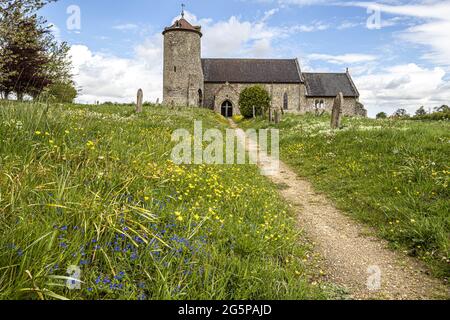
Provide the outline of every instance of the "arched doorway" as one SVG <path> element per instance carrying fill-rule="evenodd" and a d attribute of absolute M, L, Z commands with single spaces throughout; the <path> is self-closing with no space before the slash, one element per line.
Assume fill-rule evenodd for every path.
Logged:
<path fill-rule="evenodd" d="M 221 112 L 222 116 L 229 118 L 231 118 L 233 115 L 233 107 L 232 103 L 228 100 L 227 100 L 223 102 L 221 108 Z"/>
<path fill-rule="evenodd" d="M 198 92 L 198 105 L 199 107 L 203 107 L 203 93 L 201 89 L 199 89 Z"/>

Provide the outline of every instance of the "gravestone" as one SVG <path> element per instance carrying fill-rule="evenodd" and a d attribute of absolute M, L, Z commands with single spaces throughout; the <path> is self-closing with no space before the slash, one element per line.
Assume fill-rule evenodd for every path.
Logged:
<path fill-rule="evenodd" d="M 281 115 L 282 115 L 281 111 L 277 110 L 275 112 L 275 124 L 279 124 L 281 121 Z"/>
<path fill-rule="evenodd" d="M 339 129 L 341 126 L 342 111 L 343 107 L 344 99 L 342 92 L 340 92 L 336 97 L 334 101 L 333 106 L 331 120 L 331 128 L 334 129 Z"/>
<path fill-rule="evenodd" d="M 137 94 L 137 98 L 136 111 L 137 113 L 141 113 L 143 110 L 143 93 L 142 89 L 139 89 Z"/>

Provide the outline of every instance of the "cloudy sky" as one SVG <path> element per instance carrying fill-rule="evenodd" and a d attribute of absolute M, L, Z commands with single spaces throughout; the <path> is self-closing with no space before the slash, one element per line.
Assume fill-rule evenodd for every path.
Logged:
<path fill-rule="evenodd" d="M 310 0 L 168 0 L 161 1 L 134 0 L 62 0 L 43 9 L 42 13 L 54 26 L 54 32 L 61 41 L 70 43 L 76 83 L 82 89 L 78 102 L 92 103 L 96 100 L 126 102 L 133 101 L 138 88 L 144 88 L 145 100 L 154 101 L 162 96 L 162 30 L 178 16 L 181 10 L 181 1 L 186 4 L 186 17 L 194 24 L 200 24 L 203 29 L 203 57 L 299 58 L 303 71 L 328 72 L 343 72 L 348 67 L 361 93 L 361 100 L 367 107 L 371 116 L 381 111 L 391 113 L 402 106 L 412 113 L 422 104 L 428 108 L 450 103 L 450 0 L 418 0 L 414 1 L 388 0 L 376 2 Z"/>

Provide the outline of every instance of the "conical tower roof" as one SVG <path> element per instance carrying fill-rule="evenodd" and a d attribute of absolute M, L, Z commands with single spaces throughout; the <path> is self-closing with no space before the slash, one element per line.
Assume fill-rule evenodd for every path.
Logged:
<path fill-rule="evenodd" d="M 176 20 L 172 26 L 164 28 L 163 35 L 168 32 L 173 31 L 183 31 L 194 32 L 202 36 L 201 30 L 201 26 L 194 26 L 190 23 L 183 17 L 180 19 Z"/>

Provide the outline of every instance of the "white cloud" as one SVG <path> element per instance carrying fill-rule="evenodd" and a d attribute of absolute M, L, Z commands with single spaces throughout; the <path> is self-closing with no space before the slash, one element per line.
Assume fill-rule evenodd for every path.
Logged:
<path fill-rule="evenodd" d="M 414 64 L 404 64 L 381 69 L 376 73 L 353 77 L 361 95 L 361 100 L 367 107 L 371 116 L 381 111 L 391 114 L 399 108 L 404 108 L 412 114 L 422 105 L 428 108 L 432 108 L 444 104 L 448 104 L 450 100 L 450 82 L 445 80 L 446 73 L 444 69 L 439 67 L 431 68 L 424 68 Z"/>
<path fill-rule="evenodd" d="M 329 29 L 330 27 L 329 25 L 325 23 L 320 21 L 317 21 L 307 25 L 299 25 L 291 27 L 290 27 L 288 32 L 292 33 L 299 32 L 310 32 L 323 31 Z"/>
<path fill-rule="evenodd" d="M 339 25 L 337 27 L 338 30 L 343 30 L 352 28 L 357 27 L 362 25 L 362 23 L 352 22 L 348 21 L 344 21 Z"/>
<path fill-rule="evenodd" d="M 273 16 L 278 12 L 279 12 L 280 9 L 279 8 L 276 8 L 269 10 L 265 12 L 263 17 L 262 20 L 264 22 L 271 18 Z"/>
<path fill-rule="evenodd" d="M 72 57 L 76 85 L 83 90 L 77 100 L 83 103 L 93 103 L 97 101 L 131 102 L 135 100 L 136 93 L 139 88 L 142 88 L 144 92 L 144 99 L 147 101 L 154 101 L 162 95 L 162 51 L 161 44 L 162 38 L 157 34 L 153 38 L 149 39 L 143 44 L 135 48 L 135 57 L 131 59 L 120 58 L 115 56 L 92 52 L 89 48 L 83 45 L 75 45 L 71 47 L 70 54 Z"/>
<path fill-rule="evenodd" d="M 323 4 L 327 2 L 328 1 L 329 3 L 329 0 L 278 0 L 279 3 L 284 4 L 290 4 L 302 6 L 317 5 Z"/>
<path fill-rule="evenodd" d="M 450 33 L 450 0 L 438 1 L 423 0 L 412 4 L 398 5 L 381 4 L 373 2 L 343 2 L 342 5 L 351 6 L 357 6 L 366 8 L 379 9 L 383 13 L 387 13 L 393 15 L 405 16 L 420 19 L 415 25 L 400 32 L 399 38 L 413 44 L 420 45 L 427 47 L 429 51 L 422 56 L 424 58 L 442 66 L 450 67 Z M 383 26 L 394 25 L 395 19 L 386 20 L 382 18 Z"/>
<path fill-rule="evenodd" d="M 338 55 L 318 54 L 310 54 L 309 56 L 308 54 L 308 59 L 313 60 L 318 60 L 325 61 L 329 63 L 342 65 L 345 64 L 353 64 L 365 62 L 375 61 L 377 58 L 376 56 L 364 54 L 350 54 Z"/>
<path fill-rule="evenodd" d="M 261 57 L 272 52 L 272 40 L 278 35 L 278 30 L 270 28 L 264 23 L 254 23 L 247 21 L 240 21 L 239 18 L 232 16 L 229 20 L 207 25 L 204 28 L 203 51 L 204 55 L 208 57 L 230 57 L 247 56 L 251 53 L 257 57 Z"/>
<path fill-rule="evenodd" d="M 139 26 L 138 25 L 129 23 L 130 24 L 124 24 L 113 26 L 113 30 L 114 29 L 122 31 L 126 31 L 135 30 L 139 28 Z"/>
<path fill-rule="evenodd" d="M 185 12 L 185 18 L 194 25 L 201 25 L 203 34 L 202 45 L 203 56 L 208 57 L 262 57 L 272 55 L 274 51 L 272 46 L 272 42 L 285 34 L 287 30 L 267 25 L 266 20 L 271 16 L 277 12 L 277 10 L 272 10 L 265 13 L 265 19 L 258 21 L 242 21 L 239 17 L 231 16 L 228 20 L 224 20 L 215 22 L 211 19 L 199 19 L 190 12 Z M 175 20 L 180 17 L 176 17 Z"/>

